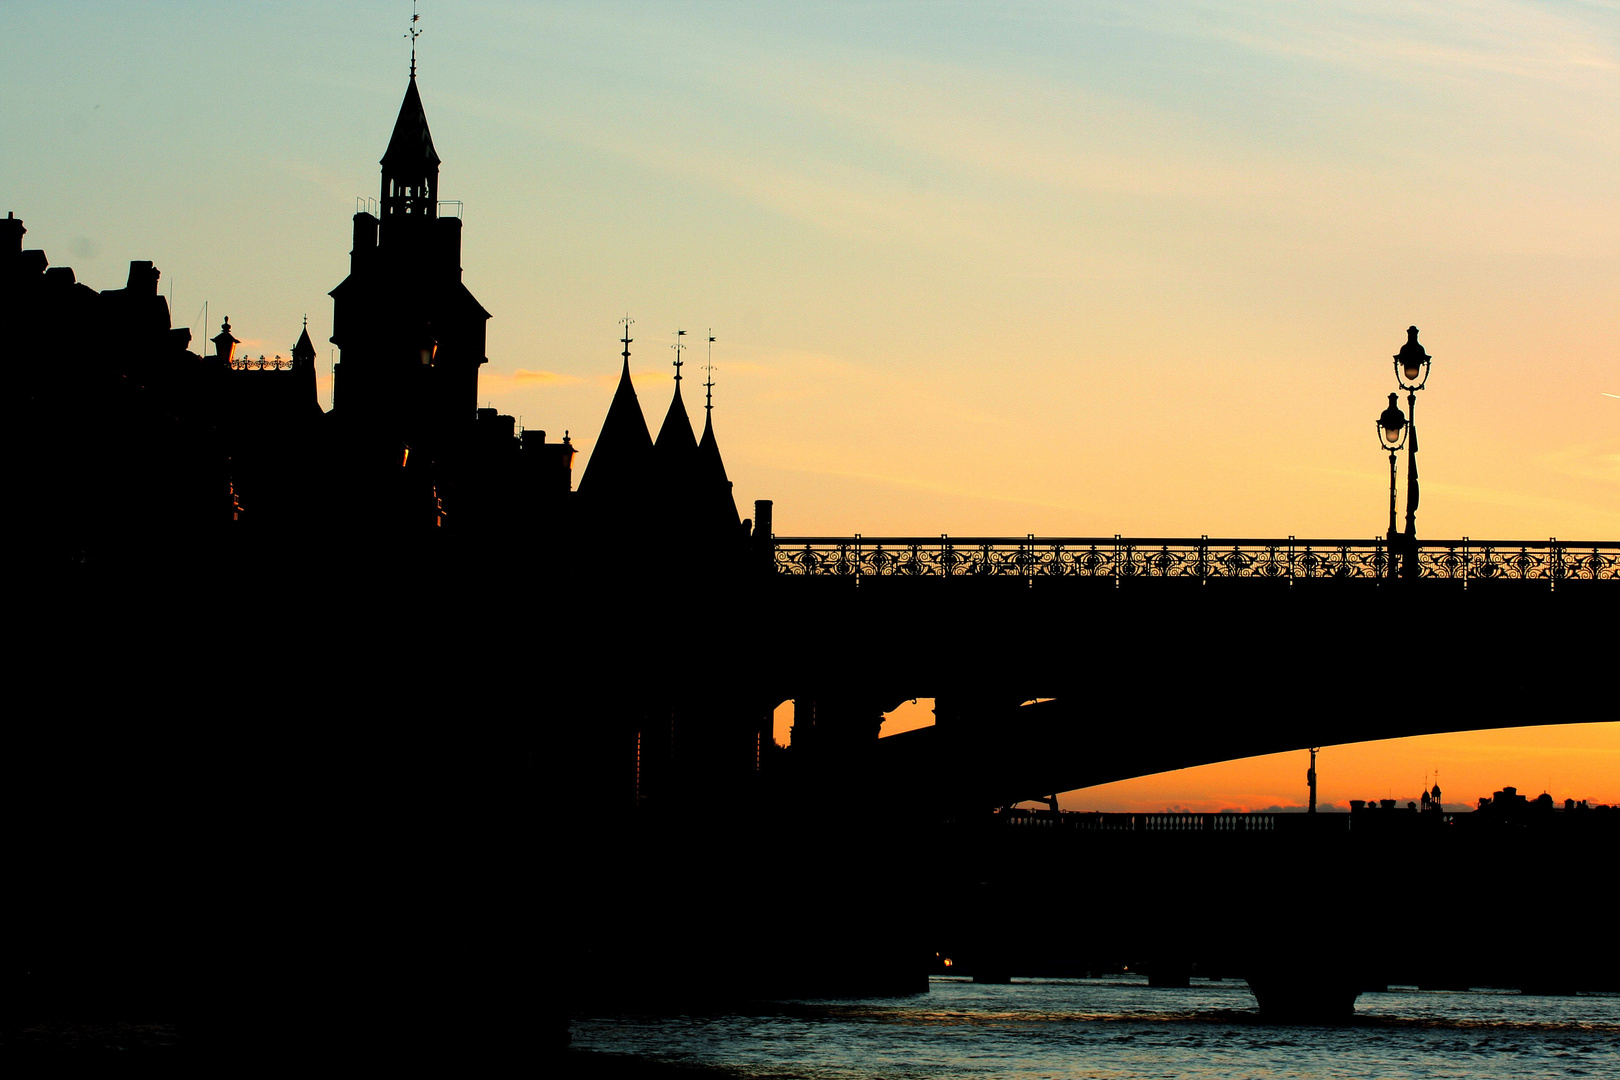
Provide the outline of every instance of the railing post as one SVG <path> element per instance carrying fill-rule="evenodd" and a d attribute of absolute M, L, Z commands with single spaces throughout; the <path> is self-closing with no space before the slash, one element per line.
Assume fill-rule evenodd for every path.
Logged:
<path fill-rule="evenodd" d="M 1288 580 L 1291 589 L 1294 583 L 1295 538 L 1292 534 L 1288 538 Z"/>
<path fill-rule="evenodd" d="M 1463 590 L 1467 591 L 1471 570 L 1471 554 L 1469 537 L 1463 536 Z"/>
<path fill-rule="evenodd" d="M 1549 587 L 1550 591 L 1556 591 L 1556 585 L 1562 571 L 1562 563 L 1556 538 L 1549 538 L 1548 551 L 1548 565 Z"/>
<path fill-rule="evenodd" d="M 1121 570 L 1120 565 L 1122 550 L 1122 541 L 1121 534 L 1115 534 L 1114 541 L 1113 574 L 1116 589 L 1120 587 L 1121 575 Z"/>
<path fill-rule="evenodd" d="M 862 573 L 862 561 L 861 557 L 862 547 L 862 534 L 854 533 L 854 568 L 855 584 L 858 589 Z"/>

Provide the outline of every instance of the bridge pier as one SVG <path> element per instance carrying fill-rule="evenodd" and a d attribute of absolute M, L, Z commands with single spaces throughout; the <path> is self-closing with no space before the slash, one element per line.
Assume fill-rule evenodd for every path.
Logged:
<path fill-rule="evenodd" d="M 1251 973 L 1247 980 L 1263 1019 L 1277 1023 L 1299 1023 L 1314 1024 L 1347 1022 L 1355 1016 L 1355 1002 L 1361 991 L 1360 981 L 1352 971 L 1325 965 L 1289 964 Z"/>
<path fill-rule="evenodd" d="M 1187 988 L 1190 984 L 1190 978 L 1193 965 L 1191 961 L 1185 958 L 1172 956 L 1159 956 L 1152 959 L 1144 968 L 1151 987 L 1172 988 Z"/>
<path fill-rule="evenodd" d="M 880 699 L 875 694 L 824 693 L 794 698 L 794 715 L 790 744 L 796 751 L 828 759 L 852 752 L 859 753 L 877 740 L 885 710 Z"/>

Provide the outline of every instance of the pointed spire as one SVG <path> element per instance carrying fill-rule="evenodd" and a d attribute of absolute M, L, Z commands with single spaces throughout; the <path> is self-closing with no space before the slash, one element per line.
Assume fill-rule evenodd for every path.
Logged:
<path fill-rule="evenodd" d="M 712 359 L 712 344 L 715 339 L 711 332 L 708 337 L 709 351 L 707 361 L 705 425 L 696 456 L 698 486 L 701 493 L 700 528 L 719 536 L 735 535 L 740 526 L 740 519 L 713 426 L 712 413 L 713 366 Z"/>
<path fill-rule="evenodd" d="M 688 449 L 695 452 L 697 444 L 681 392 L 679 371 L 677 366 L 675 389 L 669 408 L 655 444 L 662 455 L 673 453 L 684 463 Z"/>
<path fill-rule="evenodd" d="M 666 520 L 682 521 L 690 514 L 697 485 L 699 468 L 697 443 L 683 399 L 680 386 L 684 330 L 676 330 L 676 342 L 671 346 L 675 352 L 675 384 L 673 396 L 655 443 L 656 455 L 665 503 Z"/>
<path fill-rule="evenodd" d="M 593 500 L 629 500 L 639 497 L 648 485 L 653 463 L 654 446 L 634 388 L 628 364 L 632 339 L 628 332 L 633 320 L 627 315 L 623 320 L 623 364 L 620 381 L 579 488 L 581 496 L 588 496 Z"/>
<path fill-rule="evenodd" d="M 441 161 L 436 153 L 413 69 L 388 146 L 380 163 L 388 172 L 408 171 L 426 166 L 435 173 Z"/>
<path fill-rule="evenodd" d="M 698 457 L 706 481 L 730 484 L 713 429 L 712 413 L 706 419 L 704 431 L 698 445 Z"/>
<path fill-rule="evenodd" d="M 707 337 L 708 345 L 706 367 L 706 380 L 705 384 L 706 396 L 705 408 L 706 412 L 706 428 L 708 425 L 707 415 L 712 413 L 713 366 L 712 359 L 712 346 L 716 339 L 712 333 L 711 327 Z"/>
<path fill-rule="evenodd" d="M 316 350 L 307 332 L 307 314 L 304 318 L 303 330 L 300 337 L 293 347 L 291 354 L 294 361 L 313 361 L 316 355 Z"/>
<path fill-rule="evenodd" d="M 708 349 L 705 367 L 706 379 L 704 385 L 706 393 L 705 408 L 705 428 L 699 444 L 699 454 L 707 479 L 714 480 L 727 481 L 724 467 L 713 431 L 712 414 L 713 404 L 712 400 L 713 380 L 712 346 L 716 339 L 711 328 L 708 337 Z"/>
<path fill-rule="evenodd" d="M 420 22 L 420 16 L 416 9 L 416 2 L 413 0 L 413 11 L 407 35 L 411 42 L 411 57 L 410 76 L 414 80 L 416 72 L 416 40 L 423 32 L 417 24 Z"/>
<path fill-rule="evenodd" d="M 435 175 L 441 162 L 435 151 L 416 81 L 416 39 L 421 35 L 420 18 L 413 1 L 413 12 L 407 36 L 411 42 L 410 75 L 406 93 L 387 149 L 380 163 L 384 166 L 385 178 L 390 173 L 404 173 L 406 179 L 414 183 L 419 171 L 432 171 Z"/>

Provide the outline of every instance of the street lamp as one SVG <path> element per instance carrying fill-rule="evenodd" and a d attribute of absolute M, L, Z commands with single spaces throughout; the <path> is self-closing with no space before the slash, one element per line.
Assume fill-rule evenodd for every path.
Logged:
<path fill-rule="evenodd" d="M 1389 452 L 1390 478 L 1388 541 L 1390 557 L 1389 576 L 1394 577 L 1394 556 L 1397 540 L 1397 507 L 1396 503 L 1397 463 L 1397 453 L 1406 442 L 1408 431 L 1407 417 L 1398 408 L 1398 395 L 1391 392 L 1388 396 L 1388 405 L 1375 422 L 1381 446 Z"/>
<path fill-rule="evenodd" d="M 1408 340 L 1394 357 L 1397 382 L 1402 390 L 1412 391 L 1421 390 L 1427 379 L 1432 359 L 1425 351 L 1417 339 L 1419 331 L 1417 327 L 1411 325 L 1408 329 Z"/>
<path fill-rule="evenodd" d="M 1415 428 L 1415 393 L 1424 387 L 1433 361 L 1418 341 L 1419 329 L 1412 325 L 1408 330 L 1408 340 L 1393 358 L 1398 387 L 1408 393 L 1407 428 L 1408 482 L 1406 513 L 1404 555 L 1401 573 L 1403 577 L 1416 578 L 1419 572 L 1415 517 L 1419 501 L 1418 473 L 1415 461 L 1418 444 Z"/>
<path fill-rule="evenodd" d="M 1307 772 L 1307 780 L 1309 792 L 1309 798 L 1308 813 L 1313 814 L 1317 813 L 1317 783 L 1316 760 L 1319 749 L 1318 747 L 1310 747 L 1310 766 Z"/>

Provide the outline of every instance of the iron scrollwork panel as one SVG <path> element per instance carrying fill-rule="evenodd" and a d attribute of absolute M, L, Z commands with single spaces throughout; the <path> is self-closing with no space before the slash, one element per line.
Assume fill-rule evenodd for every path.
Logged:
<path fill-rule="evenodd" d="M 1380 538 L 1371 542 L 1274 540 L 1238 541 L 1141 541 L 1128 538 L 1040 541 L 1033 537 L 964 540 L 897 538 L 870 541 L 856 538 L 783 539 L 773 554 L 775 572 L 789 576 L 875 577 L 1080 577 L 1126 579 L 1177 578 L 1204 581 L 1249 578 L 1291 581 L 1385 579 L 1397 568 L 1398 558 Z M 1433 542 L 1420 546 L 1417 565 L 1419 578 L 1470 581 L 1611 581 L 1620 580 L 1620 543 L 1581 544 L 1472 541 Z"/>

